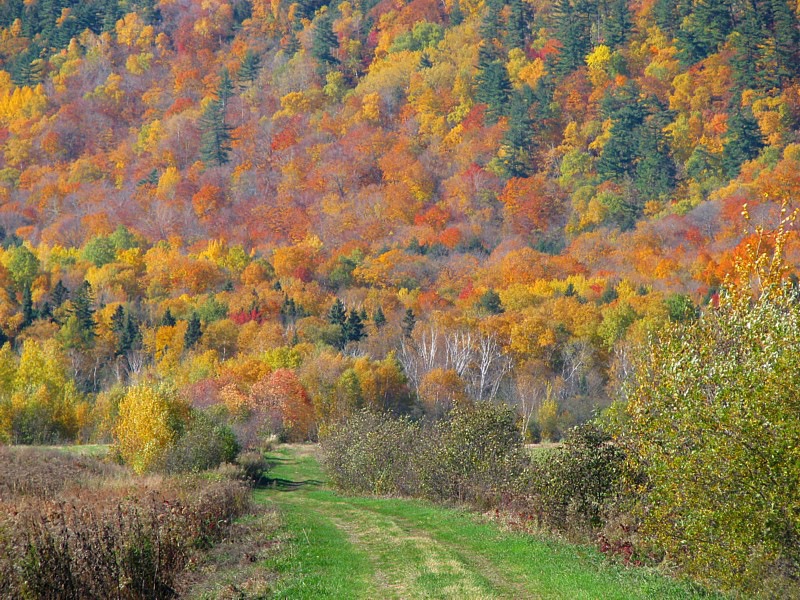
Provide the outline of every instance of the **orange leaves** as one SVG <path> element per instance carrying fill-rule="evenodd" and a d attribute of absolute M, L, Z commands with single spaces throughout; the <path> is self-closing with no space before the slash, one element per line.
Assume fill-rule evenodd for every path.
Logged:
<path fill-rule="evenodd" d="M 506 224 L 512 232 L 519 235 L 528 236 L 538 231 L 546 231 L 551 223 L 558 219 L 562 210 L 563 194 L 556 184 L 542 173 L 529 178 L 516 178 L 509 180 L 500 197 L 504 209 Z"/>
<path fill-rule="evenodd" d="M 213 218 L 215 213 L 224 207 L 226 201 L 225 192 L 219 186 L 206 184 L 196 193 L 192 196 L 192 205 L 196 215 L 201 219 L 208 218 Z"/>
<path fill-rule="evenodd" d="M 314 409 L 310 398 L 294 371 L 286 368 L 281 368 L 274 371 L 266 381 L 260 382 L 254 387 L 258 388 L 258 393 L 264 397 L 269 408 L 277 409 L 282 419 L 285 432 L 288 438 L 293 441 L 301 441 L 309 439 L 314 435 L 315 423 Z"/>

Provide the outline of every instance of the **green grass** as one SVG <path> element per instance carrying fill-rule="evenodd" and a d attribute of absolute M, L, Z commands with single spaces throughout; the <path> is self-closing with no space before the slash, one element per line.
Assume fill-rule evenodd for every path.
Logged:
<path fill-rule="evenodd" d="M 24 445 L 12 446 L 15 448 L 23 448 L 30 447 L 62 451 L 68 454 L 83 456 L 89 456 L 101 458 L 108 454 L 110 448 L 110 444 L 76 444 L 72 445 L 35 446 L 22 446 Z"/>
<path fill-rule="evenodd" d="M 592 548 L 566 544 L 506 530 L 492 523 L 482 522 L 478 515 L 417 500 L 367 497 L 350 497 L 337 493 L 321 483 L 324 478 L 312 446 L 282 446 L 273 456 L 278 464 L 271 474 L 276 485 L 256 492 L 256 500 L 279 508 L 289 540 L 286 551 L 270 559 L 270 567 L 282 574 L 272 595 L 282 598 L 486 598 L 620 599 L 637 598 L 679 599 L 711 597 L 697 589 L 643 568 L 626 568 L 611 561 Z"/>

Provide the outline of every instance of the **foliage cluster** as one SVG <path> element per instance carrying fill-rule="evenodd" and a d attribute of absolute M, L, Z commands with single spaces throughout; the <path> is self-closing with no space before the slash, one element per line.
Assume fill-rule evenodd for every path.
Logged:
<path fill-rule="evenodd" d="M 250 500 L 249 488 L 234 480 L 182 479 L 141 480 L 119 472 L 114 478 L 72 481 L 56 494 L 53 489 L 28 489 L 26 495 L 10 494 L 0 498 L 0 596 L 12 598 L 174 598 L 176 579 L 198 552 L 219 541 L 233 519 L 247 510 Z M 6 477 L 19 478 L 20 469 L 3 469 L 1 490 L 9 488 Z M 86 459 L 72 458 L 59 461 L 65 464 L 74 459 L 79 465 Z M 49 467 L 43 466 L 41 475 L 49 474 Z"/>

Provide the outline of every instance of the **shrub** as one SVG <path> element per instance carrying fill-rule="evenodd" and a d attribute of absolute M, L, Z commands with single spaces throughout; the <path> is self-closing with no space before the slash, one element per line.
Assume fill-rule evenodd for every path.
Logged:
<path fill-rule="evenodd" d="M 0 514 L 0 598 L 70 598 L 139 600 L 143 598 L 170 598 L 175 596 L 175 579 L 192 558 L 193 553 L 218 541 L 233 519 L 247 510 L 250 496 L 247 487 L 234 481 L 202 482 L 196 480 L 181 487 L 166 479 L 157 489 L 150 489 L 142 494 L 140 482 L 121 487 L 82 488 L 75 497 L 66 497 L 59 501 L 28 500 L 9 505 Z"/>
<path fill-rule="evenodd" d="M 418 491 L 414 483 L 417 478 L 412 469 L 411 460 L 421 443 L 419 427 L 406 419 L 363 411 L 341 422 L 328 427 L 320 439 L 323 452 L 323 462 L 334 483 L 342 489 L 365 493 L 415 495 Z"/>
<path fill-rule="evenodd" d="M 160 469 L 170 473 L 185 472 L 198 472 L 214 468 L 225 462 L 233 462 L 238 454 L 240 449 L 234 432 L 225 423 L 205 412 L 196 410 L 192 414 L 188 429 L 173 443 L 165 450 L 159 461 Z"/>
<path fill-rule="evenodd" d="M 237 458 L 236 463 L 240 469 L 242 479 L 252 485 L 257 485 L 261 483 L 267 472 L 273 467 L 272 463 L 269 463 L 261 452 L 253 451 L 241 453 Z"/>
<path fill-rule="evenodd" d="M 611 436 L 595 424 L 585 424 L 569 431 L 561 448 L 555 449 L 543 456 L 532 470 L 529 491 L 531 498 L 530 503 L 541 524 L 560 530 L 573 530 L 600 526 L 621 492 L 621 477 L 623 472 L 625 457 L 620 448 L 612 442 Z"/>
<path fill-rule="evenodd" d="M 642 534 L 676 559 L 689 574 L 752 595 L 758 591 L 772 597 L 796 594 L 800 577 L 800 497 L 797 493 L 800 476 L 800 357 L 800 308 L 796 291 L 780 282 L 784 273 L 780 251 L 789 233 L 782 231 L 772 240 L 762 239 L 761 233 L 745 248 L 744 259 L 736 263 L 739 286 L 729 281 L 722 291 L 719 307 L 710 309 L 698 320 L 668 324 L 638 355 L 635 374 L 615 429 L 634 465 L 646 475 L 644 482 L 631 487 L 637 499 Z M 759 249 L 774 245 L 776 253 L 769 257 Z M 751 281 L 761 284 L 754 299 Z"/>

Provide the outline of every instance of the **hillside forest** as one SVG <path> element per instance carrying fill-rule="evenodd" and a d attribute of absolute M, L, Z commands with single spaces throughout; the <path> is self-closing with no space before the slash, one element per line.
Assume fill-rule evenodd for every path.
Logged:
<path fill-rule="evenodd" d="M 635 439 L 664 425 L 655 418 L 675 407 L 661 396 L 676 381 L 701 388 L 709 381 L 668 375 L 730 357 L 739 334 L 721 340 L 705 315 L 730 307 L 747 314 L 746 301 L 725 296 L 756 281 L 767 305 L 778 287 L 794 299 L 800 239 L 792 214 L 800 201 L 800 28 L 793 0 L 9 0 L 0 7 L 0 440 L 12 444 L 114 443 L 119 456 L 139 473 L 163 466 L 170 448 L 187 447 L 213 430 L 247 448 L 270 434 L 291 441 L 313 441 L 350 416 L 369 411 L 429 424 L 485 401 L 514 407 L 521 439 L 557 441 L 571 428 L 604 414 Z M 757 525 L 789 549 L 800 537 L 798 504 Z M 712 351 L 663 337 L 662 331 L 693 331 Z M 703 423 L 686 416 L 686 439 L 702 439 Z M 762 280 L 768 254 L 783 261 Z M 690 361 L 669 366 L 665 348 Z M 782 572 L 800 573 L 796 553 Z M 653 401 L 653 422 L 638 421 Z"/>

